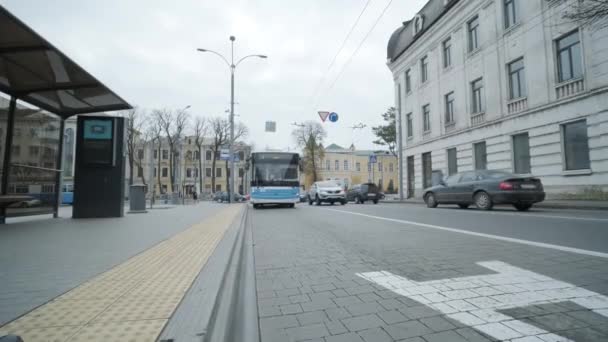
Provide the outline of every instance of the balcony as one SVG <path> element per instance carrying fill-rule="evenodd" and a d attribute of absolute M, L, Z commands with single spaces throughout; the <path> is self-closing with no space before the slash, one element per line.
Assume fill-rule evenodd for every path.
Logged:
<path fill-rule="evenodd" d="M 561 99 L 567 97 L 572 96 L 583 91 L 584 91 L 584 78 L 579 78 L 581 79 L 577 79 L 561 83 L 556 86 L 556 95 L 557 99 Z"/>
<path fill-rule="evenodd" d="M 528 108 L 527 101 L 527 97 L 522 97 L 524 98 L 519 98 L 511 100 L 507 103 L 507 106 L 508 114 L 511 114 L 523 111 L 527 109 Z"/>
<path fill-rule="evenodd" d="M 454 131 L 456 127 L 456 125 L 455 121 L 450 121 L 452 122 L 447 122 L 445 125 L 445 133 L 448 133 Z"/>
<path fill-rule="evenodd" d="M 485 122 L 485 112 L 480 112 L 482 113 L 477 113 L 471 114 L 471 125 L 473 126 L 481 124 Z"/>

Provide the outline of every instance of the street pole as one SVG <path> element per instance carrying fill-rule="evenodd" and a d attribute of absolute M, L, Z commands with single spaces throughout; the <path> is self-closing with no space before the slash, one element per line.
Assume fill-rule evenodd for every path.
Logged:
<path fill-rule="evenodd" d="M 229 148 L 230 162 L 229 181 L 229 204 L 234 202 L 234 154 L 233 148 L 234 140 L 234 75 L 235 71 L 234 58 L 234 45 L 235 37 L 230 35 L 231 45 L 231 89 L 230 128 L 230 141 Z"/>
<path fill-rule="evenodd" d="M 397 126 L 398 124 L 398 153 L 399 185 L 399 197 L 400 201 L 404 201 L 403 172 L 403 166 L 402 143 L 402 124 L 401 119 L 402 121 L 401 90 L 401 84 L 398 84 L 398 110 L 396 114 L 398 115 Z"/>

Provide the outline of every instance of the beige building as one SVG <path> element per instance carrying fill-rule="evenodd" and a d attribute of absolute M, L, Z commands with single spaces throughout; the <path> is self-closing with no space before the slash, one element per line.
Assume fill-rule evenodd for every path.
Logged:
<path fill-rule="evenodd" d="M 331 144 L 325 148 L 324 158 L 318 168 L 317 172 L 319 180 L 335 180 L 342 184 L 347 188 L 353 185 L 368 182 L 372 182 L 376 184 L 385 192 L 389 193 L 398 191 L 398 162 L 396 157 L 388 151 L 356 150 L 353 144 L 350 148 L 344 148 L 335 144 Z M 369 163 L 375 157 L 376 163 Z M 311 184 L 305 184 L 307 188 Z"/>

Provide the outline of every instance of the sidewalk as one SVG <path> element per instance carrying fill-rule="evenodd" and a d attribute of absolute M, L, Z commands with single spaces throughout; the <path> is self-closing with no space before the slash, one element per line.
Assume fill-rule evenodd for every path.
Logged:
<path fill-rule="evenodd" d="M 534 208 L 544 208 L 567 209 L 594 210 L 608 210 L 608 201 L 595 201 L 573 200 L 546 200 L 542 202 L 534 204 Z M 412 199 L 408 199 L 401 201 L 397 199 L 386 199 L 381 201 L 381 203 L 410 204 L 417 204 L 424 205 L 424 200 L 417 198 Z"/>

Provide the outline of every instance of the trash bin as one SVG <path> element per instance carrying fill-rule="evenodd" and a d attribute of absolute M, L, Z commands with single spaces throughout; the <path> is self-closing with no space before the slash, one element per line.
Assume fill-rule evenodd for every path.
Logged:
<path fill-rule="evenodd" d="M 130 208 L 129 213 L 147 213 L 146 206 L 145 189 L 145 185 L 141 184 L 135 184 L 130 186 L 129 201 L 130 199 Z"/>

